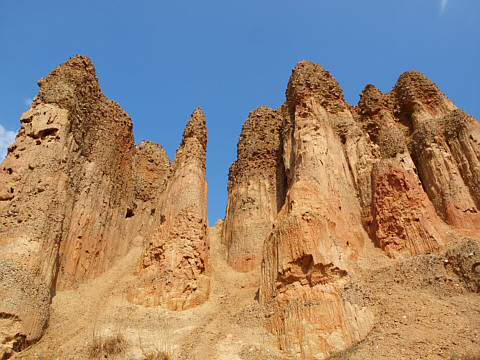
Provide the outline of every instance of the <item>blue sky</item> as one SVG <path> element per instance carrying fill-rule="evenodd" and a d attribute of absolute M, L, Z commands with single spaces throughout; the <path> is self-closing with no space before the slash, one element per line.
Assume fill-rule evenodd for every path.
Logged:
<path fill-rule="evenodd" d="M 224 216 L 228 167 L 236 158 L 236 144 L 243 124 L 251 110 L 264 105 L 276 108 L 283 103 L 285 90 L 292 69 L 298 61 L 305 59 L 320 64 L 338 80 L 348 103 L 357 104 L 361 91 L 367 83 L 372 83 L 384 92 L 390 91 L 400 74 L 407 70 L 418 70 L 430 78 L 460 108 L 480 119 L 480 0 L 413 0 L 391 1 L 370 0 L 306 1 L 279 0 L 271 1 L 148 1 L 119 0 L 113 1 L 4 1 L 0 5 L 0 158 L 4 155 L 6 145 L 19 128 L 19 118 L 38 91 L 36 82 L 65 60 L 77 53 L 89 56 L 94 63 L 103 92 L 118 103 L 132 117 L 137 145 L 143 138 L 163 145 L 172 161 L 191 111 L 200 105 L 205 113 L 209 140 L 207 150 L 208 211 L 211 224 Z"/>

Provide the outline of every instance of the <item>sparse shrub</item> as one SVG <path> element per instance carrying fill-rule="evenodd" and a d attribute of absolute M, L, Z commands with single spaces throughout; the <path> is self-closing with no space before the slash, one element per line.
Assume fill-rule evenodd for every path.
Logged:
<path fill-rule="evenodd" d="M 354 353 L 354 352 L 358 350 L 359 346 L 360 345 L 356 344 L 344 350 L 333 354 L 327 357 L 326 360 L 345 360 L 350 358 L 348 357 Z"/>
<path fill-rule="evenodd" d="M 106 357 L 113 356 L 124 353 L 126 351 L 128 343 L 126 339 L 119 333 L 113 336 L 105 337 L 99 337 L 94 332 L 92 344 L 88 347 L 88 355 L 93 359 L 102 359 Z"/>
<path fill-rule="evenodd" d="M 172 360 L 172 357 L 167 353 L 163 351 L 158 351 L 154 352 L 143 353 L 144 358 L 144 360 Z"/>
<path fill-rule="evenodd" d="M 169 341 L 170 337 L 169 330 L 170 326 L 169 325 L 167 320 L 164 325 L 163 330 L 158 337 L 152 338 L 148 335 L 144 337 L 138 332 L 138 338 L 139 346 L 141 350 L 144 360 L 172 360 L 175 358 L 174 354 L 173 349 Z M 147 338 L 148 344 L 145 344 L 143 341 Z M 153 339 L 153 343 L 151 342 Z"/>

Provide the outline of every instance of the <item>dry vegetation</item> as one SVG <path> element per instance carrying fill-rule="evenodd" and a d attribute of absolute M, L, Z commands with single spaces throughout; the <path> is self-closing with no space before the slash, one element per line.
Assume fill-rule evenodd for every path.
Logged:
<path fill-rule="evenodd" d="M 124 336 L 119 332 L 113 336 L 105 337 L 98 336 L 94 331 L 92 344 L 88 348 L 88 354 L 91 359 L 114 358 L 117 356 L 124 353 L 128 347 L 128 343 Z"/>

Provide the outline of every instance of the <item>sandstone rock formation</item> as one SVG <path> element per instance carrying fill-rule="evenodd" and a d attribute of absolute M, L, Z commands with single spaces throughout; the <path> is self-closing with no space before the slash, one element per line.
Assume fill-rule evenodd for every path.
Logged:
<path fill-rule="evenodd" d="M 238 158 L 230 168 L 228 186 L 229 197 L 226 212 L 222 241 L 228 248 L 228 262 L 236 271 L 247 272 L 259 267 L 262 259 L 263 240 L 270 231 L 275 217 L 284 201 L 286 181 L 281 154 L 281 136 L 282 116 L 277 112 L 265 106 L 252 111 L 243 127 L 238 146 Z"/>
<path fill-rule="evenodd" d="M 205 159 L 207 139 L 204 114 L 197 108 L 192 115 L 185 129 L 181 144 L 170 167 L 166 182 L 165 189 L 157 201 L 153 223 L 149 230 L 143 257 L 138 274 L 140 278 L 129 297 L 132 302 L 151 306 L 165 304 L 170 310 L 184 310 L 199 305 L 209 298 L 209 274 L 210 270 L 209 259 L 208 222 L 206 209 L 207 201 L 207 190 L 205 166 Z"/>
<path fill-rule="evenodd" d="M 446 244 L 447 238 L 440 221 L 436 215 L 435 210 L 424 191 L 413 169 L 407 170 L 394 160 L 383 159 L 375 165 L 372 175 L 374 193 L 373 198 L 376 232 L 375 236 L 378 244 L 391 258 L 404 254 L 411 255 L 430 252 L 439 250 L 440 246 Z"/>
<path fill-rule="evenodd" d="M 292 75 L 287 90 L 287 102 L 289 115 L 285 122 L 283 148 L 288 185 L 285 203 L 273 225 L 273 229 L 265 241 L 260 292 L 260 300 L 273 312 L 268 321 L 270 330 L 278 336 L 281 348 L 294 355 L 309 359 L 318 355 L 340 350 L 364 338 L 373 326 L 373 314 L 366 306 L 341 299 L 341 287 L 348 283 L 353 272 L 348 260 L 356 259 L 366 238 L 362 235 L 361 212 L 355 197 L 355 189 L 342 146 L 342 141 L 335 131 L 336 124 L 353 123 L 353 116 L 344 100 L 337 83 L 326 71 L 310 63 L 299 63 Z"/>
<path fill-rule="evenodd" d="M 192 242 L 192 251 L 184 253 L 184 262 L 200 262 L 202 269 L 208 269 L 208 242 L 206 236 L 206 205 L 205 158 L 206 136 L 205 121 L 200 110 L 196 110 L 186 130 L 177 156 L 171 167 L 165 152 L 156 144 L 143 141 L 137 149 L 134 142 L 131 119 L 116 103 L 106 98 L 101 92 L 93 65 L 87 57 L 77 55 L 55 69 L 38 83 L 40 89 L 30 108 L 21 118 L 21 128 L 13 145 L 9 147 L 7 157 L 1 164 L 0 187 L 0 259 L 1 265 L 0 294 L 1 333 L 0 340 L 4 353 L 19 350 L 40 337 L 47 324 L 51 297 L 58 291 L 75 286 L 102 273 L 127 252 L 134 238 L 140 241 L 153 231 L 149 225 L 165 219 L 169 229 L 179 220 L 182 224 L 182 235 L 171 243 L 169 251 L 180 254 L 187 245 L 179 240 Z M 178 309 L 196 305 L 208 298 L 208 280 L 203 271 L 196 272 L 197 267 L 188 265 L 189 288 L 183 283 L 175 283 L 169 290 L 177 302 L 184 302 L 189 305 L 174 307 Z M 161 200 L 155 222 L 154 215 L 160 196 Z"/>
<path fill-rule="evenodd" d="M 448 242 L 445 222 L 459 230 L 479 229 L 480 217 L 478 204 L 480 173 L 479 123 L 458 109 L 426 78 L 418 72 L 408 72 L 402 75 L 390 93 L 384 95 L 372 85 L 367 85 L 357 106 L 347 104 L 336 81 L 322 67 L 302 60 L 293 70 L 286 92 L 286 102 L 277 110 L 260 108 L 250 114 L 240 136 L 237 159 L 229 170 L 229 195 L 223 230 L 223 241 L 227 248 L 229 263 L 237 271 L 249 271 L 259 266 L 259 259 L 263 257 L 260 300 L 269 310 L 268 328 L 278 336 L 281 348 L 304 360 L 341 350 L 364 338 L 373 326 L 373 314 L 366 304 L 344 296 L 342 291 L 355 277 L 355 262 L 362 254 L 366 242 L 372 241 L 390 257 L 401 257 L 436 251 Z"/>
<path fill-rule="evenodd" d="M 323 358 L 363 340 L 374 327 L 376 310 L 394 308 L 386 290 L 375 305 L 368 292 L 395 285 L 397 273 L 402 274 L 402 289 L 414 284 L 443 280 L 443 292 L 480 291 L 478 234 L 480 229 L 480 124 L 458 108 L 431 82 L 419 72 L 404 72 L 390 93 L 383 94 L 371 84 L 365 87 L 356 106 L 348 105 L 336 80 L 320 66 L 306 61 L 298 62 L 288 83 L 285 103 L 276 110 L 263 106 L 251 112 L 242 129 L 237 148 L 237 159 L 230 168 L 225 219 L 208 230 L 205 162 L 207 137 L 205 117 L 200 109 L 193 111 L 172 163 L 160 145 L 146 141 L 135 147 L 130 117 L 116 103 L 107 99 L 101 92 L 91 60 L 77 54 L 38 82 L 40 89 L 29 110 L 21 116 L 21 129 L 0 168 L 0 360 L 11 356 L 41 338 L 48 324 L 51 306 L 58 330 L 66 318 L 72 298 L 91 289 L 79 284 L 90 284 L 98 292 L 75 301 L 77 311 L 88 306 L 90 316 L 79 331 L 73 323 L 68 334 L 85 333 L 97 307 L 115 291 L 116 301 L 106 317 L 118 321 L 117 309 L 129 309 L 121 317 L 129 321 L 132 313 L 142 322 L 146 314 L 164 317 L 154 306 L 174 311 L 190 309 L 210 300 L 210 235 L 224 244 L 215 243 L 214 296 L 206 305 L 176 318 L 181 327 L 174 338 L 188 340 L 181 346 L 187 358 L 199 337 L 207 351 L 217 337 L 223 336 L 217 351 L 230 350 L 232 331 L 252 320 L 256 329 L 243 338 L 251 339 L 267 328 L 287 355 L 297 359 Z M 104 287 L 102 281 L 114 273 L 116 281 Z M 415 279 L 417 269 L 430 272 L 425 278 Z M 87 346 L 73 342 L 63 352 Z M 457 312 L 447 301 L 441 311 Z M 158 319 L 151 320 L 146 329 L 158 328 Z M 192 327 L 190 315 L 203 319 Z M 230 308 L 213 322 L 222 306 Z M 368 261 L 383 262 L 373 270 Z M 225 251 L 231 269 L 221 260 Z M 233 322 L 218 332 L 219 323 Z M 258 302 L 254 299 L 259 275 Z M 452 324 L 462 323 L 456 313 Z M 377 282 L 378 269 L 386 270 Z M 395 310 L 388 321 L 397 321 Z"/>
<path fill-rule="evenodd" d="M 125 253 L 128 243 L 125 238 L 124 222 L 127 205 L 133 195 L 132 176 L 132 159 L 135 149 L 130 118 L 117 104 L 109 100 L 101 93 L 93 66 L 87 57 L 76 56 L 56 69 L 38 82 L 40 89 L 30 108 L 20 119 L 22 126 L 2 165 L 1 188 L 9 190 L 1 196 L 0 210 L 2 226 L 0 232 L 1 260 L 10 264 L 8 276 L 22 278 L 22 282 L 4 289 L 1 313 L 20 319 L 23 329 L 17 333 L 24 337 L 25 345 L 38 338 L 46 324 L 50 294 L 96 275 L 109 266 L 115 256 Z M 38 292 L 48 291 L 48 296 L 43 295 L 29 300 L 18 298 L 16 289 L 23 281 L 38 285 Z M 41 320 L 32 322 L 35 312 Z M 17 304 L 15 309 L 6 305 L 10 302 Z"/>

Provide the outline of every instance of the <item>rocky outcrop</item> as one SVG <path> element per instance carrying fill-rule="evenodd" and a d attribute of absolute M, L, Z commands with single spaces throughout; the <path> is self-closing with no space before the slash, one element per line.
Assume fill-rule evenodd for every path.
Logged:
<path fill-rule="evenodd" d="M 373 326 L 373 315 L 367 304 L 344 295 L 343 291 L 355 277 L 356 259 L 362 256 L 366 242 L 371 241 L 391 257 L 400 257 L 437 251 L 449 241 L 444 222 L 459 229 L 477 229 L 480 224 L 478 208 L 480 152 L 478 136 L 480 127 L 477 121 L 456 108 L 428 79 L 415 71 L 402 74 L 391 93 L 383 94 L 372 85 L 367 85 L 357 106 L 347 104 L 335 79 L 318 65 L 303 60 L 293 69 L 286 93 L 286 102 L 277 110 L 261 108 L 252 113 L 245 124 L 239 141 L 237 158 L 229 172 L 229 195 L 222 238 L 227 248 L 229 263 L 236 270 L 249 271 L 259 265 L 257 259 L 262 258 L 260 300 L 269 310 L 268 329 L 278 336 L 280 347 L 295 356 L 306 359 L 329 354 L 349 346 L 365 337 Z M 265 131 L 275 136 L 266 139 Z M 268 179 L 267 187 L 259 179 Z M 263 250 L 257 245 L 264 242 Z M 249 168 L 244 163 L 255 164 Z"/>
<path fill-rule="evenodd" d="M 13 288 L 3 287 L 0 312 L 19 319 L 24 329 L 18 333 L 25 337 L 25 343 L 38 339 L 46 324 L 50 294 L 60 289 L 72 286 L 98 274 L 110 265 L 114 258 L 125 253 L 128 247 L 124 222 L 127 205 L 133 195 L 132 170 L 132 159 L 135 149 L 130 118 L 117 104 L 109 100 L 101 93 L 92 63 L 87 57 L 75 56 L 38 82 L 40 89 L 30 108 L 21 118 L 21 128 L 2 165 L 1 188 L 9 190 L 1 195 L 0 208 L 0 244 L 3 261 L 8 262 L 12 279 L 21 278 L 19 283 L 7 281 Z M 16 288 L 26 282 L 36 285 L 37 291 L 43 294 L 48 290 L 49 296 L 42 295 L 33 302 L 13 298 L 17 293 Z M 15 302 L 19 305 L 13 312 L 9 310 L 8 302 Z M 35 312 L 39 321 L 33 321 Z"/>
<path fill-rule="evenodd" d="M 423 189 L 417 176 L 412 168 L 408 170 L 403 166 L 399 165 L 399 161 L 387 159 L 382 159 L 375 167 L 372 175 L 374 188 L 373 203 L 375 216 L 376 240 L 379 246 L 391 257 L 398 257 L 403 254 L 412 255 L 438 251 L 442 245 L 447 244 L 447 237 L 437 216 L 434 208 Z"/>
<path fill-rule="evenodd" d="M 136 149 L 135 156 L 133 161 L 134 165 L 134 196 L 125 213 L 127 232 L 133 239 L 138 238 L 139 242 L 143 243 L 154 221 L 154 216 L 156 211 L 158 199 L 165 189 L 170 170 L 170 161 L 164 149 L 158 144 L 148 141 L 142 141 Z"/>
<path fill-rule="evenodd" d="M 288 185 L 285 203 L 273 225 L 273 229 L 265 241 L 260 292 L 260 301 L 271 310 L 267 328 L 277 335 L 282 349 L 295 356 L 307 359 L 343 349 L 364 338 L 373 326 L 373 313 L 366 306 L 341 299 L 341 287 L 350 281 L 353 271 L 350 262 L 358 256 L 367 237 L 363 233 L 360 207 L 356 201 L 354 184 L 343 148 L 342 139 L 334 132 L 338 125 L 353 122 L 353 117 L 335 80 L 319 66 L 306 62 L 300 62 L 294 70 L 287 89 L 287 100 L 289 115 L 285 122 L 283 152 Z"/>
<path fill-rule="evenodd" d="M 150 306 L 164 305 L 171 310 L 184 310 L 198 305 L 208 300 L 210 287 L 209 276 L 210 271 L 209 258 L 208 221 L 206 209 L 207 199 L 207 190 L 205 166 L 205 158 L 207 141 L 205 119 L 201 109 L 195 109 L 185 129 L 181 143 L 170 168 L 164 191 L 158 199 L 153 222 L 148 232 L 145 249 L 138 274 L 139 280 L 135 287 L 130 293 L 129 298 L 132 302 Z"/>
<path fill-rule="evenodd" d="M 359 279 L 372 252 L 386 260 L 439 251 L 451 238 L 480 231 L 480 124 L 458 108 L 431 82 L 419 72 L 404 72 L 390 93 L 383 94 L 371 84 L 365 87 L 356 106 L 347 105 L 337 81 L 319 65 L 302 60 L 294 69 L 287 87 L 285 103 L 276 111 L 263 106 L 251 112 L 243 127 L 237 149 L 237 159 L 230 168 L 228 184 L 229 197 L 224 221 L 219 221 L 209 234 L 222 236 L 230 266 L 240 272 L 261 271 L 258 299 L 267 311 L 266 328 L 276 335 L 281 348 L 293 357 L 304 359 L 323 358 L 363 340 L 374 326 L 375 318 L 367 294 L 369 290 Z M 205 158 L 207 141 L 205 117 L 200 109 L 193 111 L 172 164 L 160 145 L 145 141 L 135 148 L 130 117 L 115 103 L 102 94 L 90 59 L 76 55 L 39 81 L 40 89 L 29 110 L 21 116 L 21 129 L 0 168 L 0 359 L 7 358 L 40 338 L 48 324 L 50 303 L 57 292 L 76 287 L 118 265 L 129 275 L 119 291 L 135 304 L 185 311 L 206 302 L 210 295 L 210 266 Z M 466 237 L 460 246 L 442 249 L 444 270 L 457 276 L 467 290 L 478 292 L 478 247 L 476 241 Z M 129 266 L 119 261 L 129 258 Z"/>
<path fill-rule="evenodd" d="M 49 319 L 50 292 L 43 281 L 30 273 L 19 264 L 13 261 L 7 260 L 0 260 L 0 304 L 1 308 L 0 319 L 0 359 L 10 358 L 14 353 L 22 350 L 41 337 Z"/>
<path fill-rule="evenodd" d="M 228 264 L 237 271 L 248 272 L 261 265 L 263 240 L 270 231 L 273 222 L 284 201 L 286 181 L 281 152 L 281 128 L 283 121 L 280 111 L 274 111 L 267 107 L 261 107 L 251 112 L 242 129 L 237 148 L 237 159 L 232 165 L 229 172 L 228 190 L 229 194 L 224 225 L 222 241 L 228 248 Z"/>
<path fill-rule="evenodd" d="M 433 203 L 437 212 L 446 223 L 458 229 L 465 229 L 480 230 L 479 192 L 480 166 L 480 131 L 477 121 L 460 110 L 455 110 L 437 119 L 431 118 L 420 123 L 413 134 L 413 156 L 425 189 Z"/>
<path fill-rule="evenodd" d="M 185 132 L 182 144 L 172 165 L 162 147 L 149 142 L 142 142 L 137 149 L 134 142 L 131 119 L 116 103 L 106 98 L 101 92 L 93 65 L 87 57 L 77 55 L 55 69 L 38 83 L 40 89 L 30 108 L 21 118 L 21 127 L 15 141 L 1 165 L 0 184 L 0 260 L 2 264 L 0 286 L 1 342 L 4 354 L 20 350 L 41 336 L 47 324 L 51 297 L 58 291 L 76 286 L 104 272 L 118 259 L 126 254 L 133 241 L 142 243 L 148 234 L 153 234 L 152 223 L 157 231 L 160 223 L 166 222 L 163 228 L 179 232 L 166 256 L 168 262 L 177 263 L 170 256 L 179 256 L 188 263 L 184 269 L 188 273 L 192 295 L 185 286 L 172 295 L 176 300 L 165 299 L 166 306 L 174 301 L 188 305 L 174 307 L 180 309 L 197 305 L 208 298 L 208 280 L 203 271 L 208 268 L 208 242 L 206 236 L 206 203 L 205 158 L 206 136 L 205 121 L 200 110 L 196 110 Z M 189 265 L 191 261 L 200 265 Z"/>

